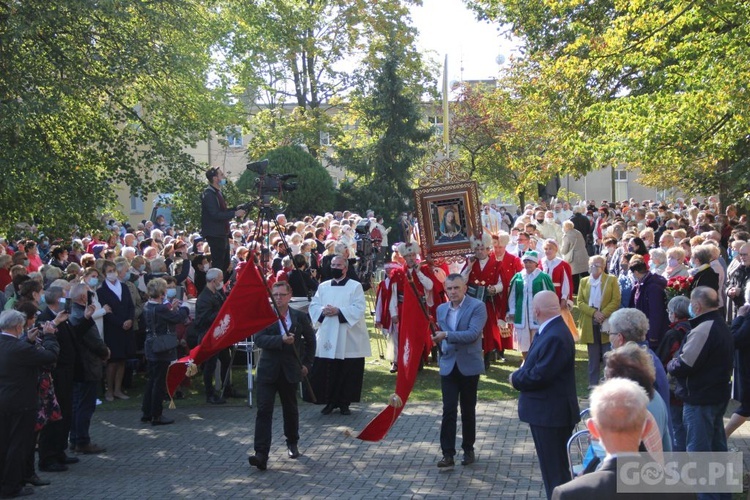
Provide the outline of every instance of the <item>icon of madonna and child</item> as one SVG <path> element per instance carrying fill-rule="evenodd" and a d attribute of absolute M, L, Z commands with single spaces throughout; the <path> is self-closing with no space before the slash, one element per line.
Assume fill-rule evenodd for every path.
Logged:
<path fill-rule="evenodd" d="M 438 212 L 443 211 L 440 217 L 439 232 L 439 236 L 436 243 L 449 243 L 466 241 L 467 237 L 461 223 L 460 210 L 454 205 L 448 205 L 438 208 Z"/>

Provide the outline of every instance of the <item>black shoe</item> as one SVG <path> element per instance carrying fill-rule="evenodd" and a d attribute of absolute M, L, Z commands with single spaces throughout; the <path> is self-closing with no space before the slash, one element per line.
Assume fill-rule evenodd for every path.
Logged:
<path fill-rule="evenodd" d="M 31 495 L 34 493 L 34 489 L 30 487 L 27 486 L 20 489 L 15 493 L 11 494 L 3 494 L 0 498 L 13 498 L 27 496 Z"/>
<path fill-rule="evenodd" d="M 163 416 L 159 416 L 161 417 L 154 417 L 151 422 L 152 426 L 164 425 L 168 425 L 174 423 L 174 419 L 169 419 Z"/>
<path fill-rule="evenodd" d="M 52 484 L 49 480 L 42 479 L 36 474 L 35 474 L 30 477 L 23 479 L 22 483 L 25 484 L 35 486 L 44 486 Z"/>
<path fill-rule="evenodd" d="M 216 405 L 221 404 L 225 404 L 226 400 L 223 398 L 215 394 L 212 395 L 207 397 L 206 401 L 208 404 L 212 404 Z"/>
<path fill-rule="evenodd" d="M 331 414 L 334 409 L 338 407 L 338 405 L 333 403 L 329 403 L 321 410 L 321 414 L 326 415 L 327 415 Z"/>
<path fill-rule="evenodd" d="M 445 468 L 454 466 L 455 462 L 454 463 L 454 458 L 449 456 L 443 456 L 443 458 L 437 463 L 437 467 L 440 468 Z"/>
<path fill-rule="evenodd" d="M 463 458 L 461 461 L 461 465 L 468 465 L 473 464 L 476 460 L 474 451 L 465 451 L 464 454 Z"/>
<path fill-rule="evenodd" d="M 148 423 L 152 421 L 152 417 L 148 416 L 142 416 L 140 419 L 141 422 L 144 423 Z"/>
<path fill-rule="evenodd" d="M 66 465 L 53 462 L 49 464 L 39 465 L 39 470 L 43 472 L 63 472 L 68 470 L 68 467 Z"/>
<path fill-rule="evenodd" d="M 267 469 L 267 462 L 268 458 L 259 454 L 256 454 L 248 457 L 248 461 L 250 465 L 256 467 L 260 470 L 263 471 Z"/>
<path fill-rule="evenodd" d="M 79 463 L 80 459 L 76 457 L 74 457 L 68 456 L 64 454 L 62 459 L 58 459 L 58 463 L 66 465 Z"/>
<path fill-rule="evenodd" d="M 288 457 L 292 459 L 295 459 L 299 457 L 299 452 L 298 447 L 296 443 L 290 443 L 287 445 L 287 449 Z"/>
<path fill-rule="evenodd" d="M 349 405 L 341 405 L 340 408 L 340 414 L 343 415 L 351 415 L 351 410 L 349 409 Z"/>
<path fill-rule="evenodd" d="M 396 363 L 392 363 L 391 367 L 389 371 L 391 372 L 389 373 L 396 373 L 398 370 L 397 365 Z"/>

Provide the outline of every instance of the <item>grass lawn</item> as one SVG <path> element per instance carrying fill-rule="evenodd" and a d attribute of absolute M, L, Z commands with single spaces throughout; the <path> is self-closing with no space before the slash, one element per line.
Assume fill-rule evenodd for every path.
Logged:
<path fill-rule="evenodd" d="M 379 357 L 380 349 L 385 349 L 385 338 L 375 331 L 371 317 L 368 317 L 372 357 L 366 359 L 362 401 L 369 403 L 386 403 L 395 388 L 396 374 L 389 373 L 390 363 Z M 480 378 L 478 396 L 481 401 L 516 399 L 519 395 L 508 383 L 508 375 L 521 365 L 521 354 L 515 351 L 506 351 L 504 363 L 494 362 L 486 374 Z M 409 400 L 415 402 L 441 402 L 440 380 L 437 365 L 426 365 L 418 374 L 417 379 Z M 132 386 L 126 390 L 131 399 L 125 401 L 104 402 L 97 410 L 135 409 L 140 407 L 145 384 L 145 372 L 134 373 Z M 174 403 L 179 407 L 206 405 L 201 372 L 190 380 L 191 387 L 183 391 L 185 398 Z M 577 390 L 579 398 L 587 398 L 587 355 L 585 345 L 576 345 L 576 376 Z M 247 368 L 238 364 L 236 359 L 232 374 L 235 386 L 243 392 L 246 392 Z M 239 406 L 248 404 L 245 400 L 228 399 L 227 404 Z M 246 353 L 238 352 L 236 356 L 244 362 Z"/>

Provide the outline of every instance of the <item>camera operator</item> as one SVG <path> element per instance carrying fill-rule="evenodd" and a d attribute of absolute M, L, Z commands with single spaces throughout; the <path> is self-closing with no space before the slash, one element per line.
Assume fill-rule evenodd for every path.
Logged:
<path fill-rule="evenodd" d="M 212 259 L 212 266 L 226 273 L 229 265 L 229 247 L 228 240 L 230 232 L 229 221 L 235 217 L 243 218 L 246 214 L 245 210 L 228 209 L 226 202 L 221 192 L 221 188 L 226 184 L 226 177 L 223 171 L 217 167 L 211 167 L 206 173 L 206 177 L 210 185 L 203 192 L 201 198 L 201 234 L 206 240 L 210 248 Z"/>

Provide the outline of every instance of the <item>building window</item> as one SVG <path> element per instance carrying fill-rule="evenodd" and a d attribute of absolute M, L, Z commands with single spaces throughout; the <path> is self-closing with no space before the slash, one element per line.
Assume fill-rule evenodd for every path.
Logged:
<path fill-rule="evenodd" d="M 140 193 L 135 194 L 131 194 L 130 199 L 130 214 L 144 214 L 144 200 L 140 197 Z"/>
<path fill-rule="evenodd" d="M 228 127 L 226 133 L 226 138 L 228 147 L 243 147 L 242 129 L 238 127 Z"/>
<path fill-rule="evenodd" d="M 615 181 L 626 182 L 627 182 L 628 178 L 627 174 L 628 174 L 627 170 L 615 170 Z"/>
<path fill-rule="evenodd" d="M 320 145 L 326 147 L 330 146 L 330 134 L 329 132 L 321 131 L 320 134 Z"/>

